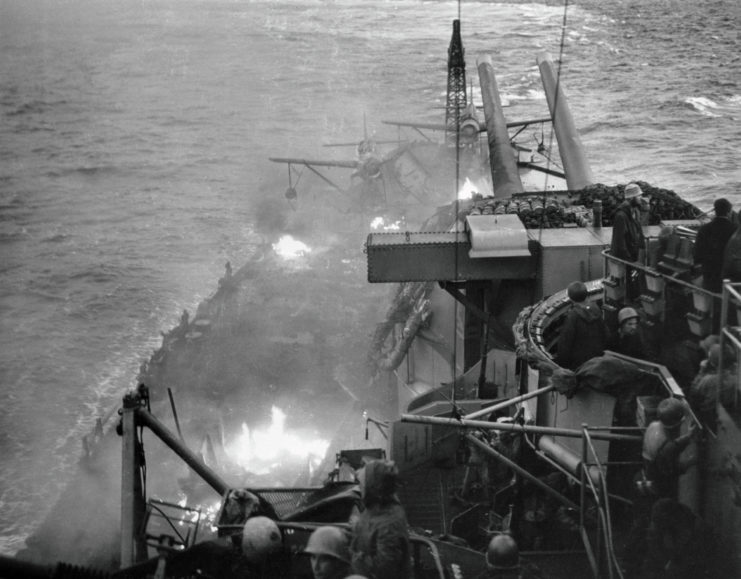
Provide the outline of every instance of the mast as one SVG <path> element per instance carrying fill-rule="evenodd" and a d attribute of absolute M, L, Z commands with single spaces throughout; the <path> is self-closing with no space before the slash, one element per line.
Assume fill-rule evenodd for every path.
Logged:
<path fill-rule="evenodd" d="M 464 50 L 460 33 L 460 20 L 456 19 L 453 23 L 453 32 L 448 51 L 448 73 L 446 115 L 446 145 L 457 148 L 460 117 L 467 104 Z"/>

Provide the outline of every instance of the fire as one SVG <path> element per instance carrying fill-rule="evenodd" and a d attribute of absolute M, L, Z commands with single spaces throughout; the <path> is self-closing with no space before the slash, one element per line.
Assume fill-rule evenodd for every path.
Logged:
<path fill-rule="evenodd" d="M 287 462 L 292 461 L 305 465 L 307 460 L 311 462 L 312 466 L 317 466 L 324 456 L 329 445 L 327 440 L 306 438 L 305 433 L 287 431 L 285 427 L 286 415 L 280 408 L 273 406 L 271 411 L 272 419 L 271 424 L 263 429 L 250 429 L 246 424 L 242 423 L 242 432 L 225 450 L 237 464 L 257 474 L 264 474 L 268 472 L 275 466 L 283 465 Z"/>
<path fill-rule="evenodd" d="M 312 251 L 311 248 L 302 242 L 295 239 L 289 235 L 283 235 L 277 243 L 272 245 L 274 251 L 280 256 L 285 259 L 295 259 L 304 256 Z"/>
<path fill-rule="evenodd" d="M 458 193 L 458 199 L 461 200 L 468 199 L 472 199 L 474 195 L 479 193 L 478 188 L 472 183 L 468 177 L 467 177 L 465 182 L 462 186 Z"/>
<path fill-rule="evenodd" d="M 403 224 L 403 220 L 398 220 L 394 222 L 387 221 L 384 217 L 379 216 L 374 218 L 370 225 L 371 229 L 377 231 L 381 230 L 386 231 L 397 231 L 401 229 Z"/>

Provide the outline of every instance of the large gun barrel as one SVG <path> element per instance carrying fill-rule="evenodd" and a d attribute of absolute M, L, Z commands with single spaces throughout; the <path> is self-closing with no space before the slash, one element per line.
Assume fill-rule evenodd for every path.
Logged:
<path fill-rule="evenodd" d="M 496 196 L 507 197 L 524 191 L 517 167 L 517 162 L 511 146 L 506 122 L 503 112 L 499 93 L 490 57 L 486 55 L 479 58 L 477 62 L 485 117 L 489 148 L 489 156 L 492 178 L 493 190 Z"/>
<path fill-rule="evenodd" d="M 537 55 L 537 61 L 552 120 L 568 186 L 570 190 L 578 190 L 593 184 L 593 175 L 585 154 L 583 146 L 572 117 L 566 97 L 554 72 L 551 57 L 547 52 L 543 51 Z"/>

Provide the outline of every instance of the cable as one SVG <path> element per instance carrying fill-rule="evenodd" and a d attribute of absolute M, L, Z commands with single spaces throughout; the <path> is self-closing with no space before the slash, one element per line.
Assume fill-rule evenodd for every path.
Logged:
<path fill-rule="evenodd" d="M 561 34 L 559 50 L 558 65 L 556 75 L 556 83 L 554 99 L 552 109 L 555 113 L 557 107 L 560 89 L 561 71 L 563 60 L 567 23 L 569 0 L 564 0 L 564 9 L 561 28 Z M 548 174 L 546 172 L 545 185 L 543 191 L 543 211 L 541 215 L 539 230 L 539 242 L 541 239 L 546 213 L 545 209 L 547 197 Z M 552 149 L 554 138 L 554 125 L 552 121 L 549 137 L 548 155 L 544 155 L 547 161 L 546 166 L 547 169 L 551 167 L 552 162 L 550 158 L 550 152 Z"/>

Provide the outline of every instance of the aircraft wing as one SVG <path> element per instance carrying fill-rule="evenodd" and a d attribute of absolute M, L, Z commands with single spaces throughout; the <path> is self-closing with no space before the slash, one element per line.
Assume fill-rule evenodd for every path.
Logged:
<path fill-rule="evenodd" d="M 517 121 L 507 122 L 506 124 L 507 128 L 522 127 L 526 127 L 530 125 L 544 123 L 548 123 L 553 121 L 550 117 L 546 117 L 548 118 L 532 119 L 533 120 Z"/>
<path fill-rule="evenodd" d="M 382 123 L 402 127 L 408 127 L 420 129 L 434 130 L 443 131 L 447 131 L 447 125 L 440 123 L 427 123 L 415 122 L 393 121 L 389 121 L 383 120 Z"/>
<path fill-rule="evenodd" d="M 358 168 L 358 162 L 353 160 L 348 161 L 336 160 L 338 161 L 330 160 L 315 160 L 300 158 L 278 158 L 272 157 L 268 159 L 273 162 L 279 163 L 312 166 L 335 167 L 354 169 Z"/>
<path fill-rule="evenodd" d="M 448 130 L 448 128 L 445 124 L 439 123 L 423 123 L 415 122 L 393 121 L 382 121 L 383 123 L 402 127 L 408 127 L 422 129 L 444 131 Z M 551 117 L 546 118 L 536 119 L 522 121 L 506 122 L 507 128 L 526 127 L 530 125 L 535 124 L 551 122 Z M 486 128 L 482 123 L 482 131 L 486 131 Z"/>

